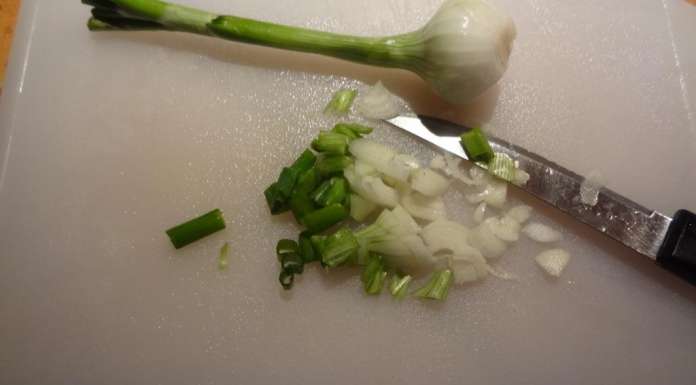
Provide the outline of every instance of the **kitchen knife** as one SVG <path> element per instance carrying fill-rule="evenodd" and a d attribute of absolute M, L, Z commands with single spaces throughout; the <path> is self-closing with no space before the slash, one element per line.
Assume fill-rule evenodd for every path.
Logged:
<path fill-rule="evenodd" d="M 659 265 L 683 278 L 696 286 L 696 215 L 686 210 L 680 210 L 671 218 L 653 210 L 648 209 L 606 188 L 600 188 L 597 203 L 592 207 L 581 202 L 580 193 L 583 177 L 557 164 L 517 146 L 489 135 L 488 139 L 494 152 L 507 154 L 525 171 L 530 175 L 529 181 L 521 188 L 527 192 L 632 249 L 656 261 Z M 426 116 L 399 116 L 385 121 L 463 159 L 468 159 L 460 143 L 460 135 L 470 129 L 451 122 Z"/>

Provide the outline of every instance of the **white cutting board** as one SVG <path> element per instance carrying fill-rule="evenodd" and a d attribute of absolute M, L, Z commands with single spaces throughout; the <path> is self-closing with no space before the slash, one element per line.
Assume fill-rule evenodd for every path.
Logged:
<path fill-rule="evenodd" d="M 490 279 L 475 286 L 453 289 L 446 303 L 394 302 L 387 296 L 366 298 L 353 271 L 325 273 L 310 267 L 289 294 L 280 290 L 274 253 L 275 240 L 298 233 L 288 219 L 268 216 L 262 191 L 326 123 L 319 112 L 334 89 L 381 80 L 420 110 L 471 122 L 486 116 L 486 108 L 450 110 L 434 102 L 413 77 L 311 56 L 257 48 L 181 34 L 149 33 L 90 34 L 84 26 L 89 10 L 75 1 L 24 1 L 0 111 L 0 383 L 5 384 L 615 384 L 693 384 L 696 379 L 696 290 L 655 267 L 649 261 L 540 206 L 537 220 L 554 222 L 566 233 L 563 245 L 574 257 L 561 280 L 546 279 L 531 259 L 542 247 L 523 240 L 499 264 L 520 276 L 519 283 Z M 696 209 L 696 71 L 696 8 L 681 0 L 596 0 L 579 2 L 546 0 L 499 0 L 517 21 L 519 34 L 510 69 L 500 86 L 496 107 L 490 114 L 491 131 L 578 171 L 601 170 L 612 187 L 643 204 L 671 214 L 678 208 Z M 362 34 L 396 33 L 416 28 L 426 21 L 439 1 L 408 0 L 188 0 L 189 4 L 229 13 L 333 31 Z M 229 229 L 177 252 L 164 236 L 165 228 L 216 207 L 224 210 Z M 433 153 L 429 148 L 383 124 L 373 136 L 427 160 Z M 217 272 L 215 258 L 222 241 L 230 241 L 232 253 L 229 272 Z M 469 208 L 455 191 L 448 202 L 456 219 L 466 222 Z"/>

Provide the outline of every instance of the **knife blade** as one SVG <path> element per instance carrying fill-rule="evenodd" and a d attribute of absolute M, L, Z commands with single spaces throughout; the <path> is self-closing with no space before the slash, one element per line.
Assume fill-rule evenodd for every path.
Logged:
<path fill-rule="evenodd" d="M 678 211 L 673 218 L 647 208 L 607 188 L 600 188 L 596 205 L 587 205 L 581 201 L 580 190 L 585 178 L 547 159 L 504 140 L 488 135 L 488 140 L 494 152 L 503 153 L 511 157 L 519 167 L 530 175 L 529 181 L 524 185 L 519 187 L 525 191 L 639 253 L 649 257 L 665 268 L 696 285 L 696 215 L 685 210 Z M 424 116 L 398 116 L 385 121 L 467 161 L 467 156 L 460 143 L 460 135 L 470 129 L 445 120 Z"/>

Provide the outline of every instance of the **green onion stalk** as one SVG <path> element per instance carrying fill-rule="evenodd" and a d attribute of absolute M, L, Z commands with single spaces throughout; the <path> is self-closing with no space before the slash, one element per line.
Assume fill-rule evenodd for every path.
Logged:
<path fill-rule="evenodd" d="M 361 37 L 331 33 L 271 23 L 230 15 L 220 15 L 189 7 L 157 0 L 81 0 L 92 7 L 92 16 L 86 25 L 93 31 L 130 30 L 154 30 L 187 32 L 251 44 L 324 55 L 359 63 L 382 67 L 404 69 L 418 74 L 445 100 L 458 104 L 465 103 L 478 96 L 498 81 L 506 69 L 516 31 L 511 18 L 484 0 L 446 0 L 428 23 L 414 32 L 384 37 Z"/>

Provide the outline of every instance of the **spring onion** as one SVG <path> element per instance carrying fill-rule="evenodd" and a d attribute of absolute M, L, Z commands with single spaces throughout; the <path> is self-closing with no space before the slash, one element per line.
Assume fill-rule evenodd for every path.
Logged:
<path fill-rule="evenodd" d="M 215 209 L 201 216 L 169 229 L 166 232 L 171 242 L 176 249 L 179 249 L 198 240 L 223 229 L 226 227 L 222 213 L 219 209 Z"/>
<path fill-rule="evenodd" d="M 155 30 L 188 32 L 246 43 L 331 56 L 364 64 L 409 70 L 426 80 L 440 96 L 451 103 L 462 104 L 474 99 L 497 82 L 506 70 L 516 31 L 512 19 L 485 0 L 446 0 L 425 26 L 409 33 L 393 36 L 375 38 L 342 35 L 275 24 L 233 16 L 223 16 L 158 0 L 82 0 L 86 4 L 96 6 L 87 25 L 91 31 L 116 30 Z"/>
<path fill-rule="evenodd" d="M 301 256 L 303 261 L 305 264 L 317 261 L 321 258 L 315 250 L 311 240 L 311 234 L 306 232 L 302 232 L 299 236 L 298 243 L 298 251 Z"/>
<path fill-rule="evenodd" d="M 474 128 L 461 135 L 461 144 L 470 161 L 488 163 L 494 158 L 494 154 L 486 137 L 480 128 Z"/>
<path fill-rule="evenodd" d="M 348 113 L 357 95 L 357 91 L 350 89 L 341 89 L 334 94 L 331 100 L 325 108 L 323 113 L 338 115 L 344 115 Z"/>
<path fill-rule="evenodd" d="M 296 191 L 291 196 L 289 205 L 295 219 L 299 223 L 303 223 L 303 218 L 309 214 L 315 211 L 315 206 L 312 200 L 307 193 Z"/>
<path fill-rule="evenodd" d="M 223 271 L 227 270 L 229 263 L 229 243 L 225 242 L 221 248 L 219 252 L 218 259 L 218 270 Z"/>
<path fill-rule="evenodd" d="M 371 295 L 376 295 L 380 294 L 384 285 L 387 275 L 383 258 L 379 255 L 375 254 L 370 254 L 367 263 L 363 269 L 361 279 L 366 294 Z"/>
<path fill-rule="evenodd" d="M 404 299 L 408 294 L 408 290 L 409 286 L 413 279 L 410 275 L 398 276 L 400 275 L 394 275 L 391 280 L 389 288 L 391 294 L 395 299 L 400 300 Z"/>
<path fill-rule="evenodd" d="M 433 273 L 428 282 L 422 287 L 413 293 L 416 297 L 424 299 L 441 300 L 446 299 L 450 287 L 453 281 L 453 274 L 451 270 L 447 269 Z"/>

